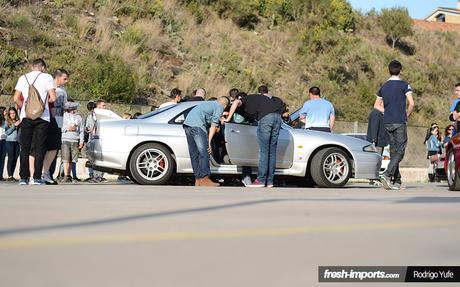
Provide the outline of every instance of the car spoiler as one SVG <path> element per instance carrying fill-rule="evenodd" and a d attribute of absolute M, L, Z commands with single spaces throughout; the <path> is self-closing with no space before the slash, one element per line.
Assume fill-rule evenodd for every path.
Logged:
<path fill-rule="evenodd" d="M 96 109 L 98 108 L 94 109 L 94 112 L 96 116 L 96 120 L 100 121 L 101 120 L 119 120 L 123 118 L 121 117 L 112 111 L 107 109 Z"/>

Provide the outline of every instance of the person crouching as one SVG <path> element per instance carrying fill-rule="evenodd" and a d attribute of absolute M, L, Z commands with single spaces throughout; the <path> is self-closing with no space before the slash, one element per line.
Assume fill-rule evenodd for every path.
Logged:
<path fill-rule="evenodd" d="M 210 101 L 199 104 L 190 111 L 185 121 L 183 126 L 186 135 L 191 162 L 192 167 L 195 177 L 195 186 L 217 187 L 220 184 L 212 182 L 209 178 L 211 173 L 209 163 L 210 159 L 209 154 L 212 152 L 211 147 L 211 142 L 220 124 L 220 119 L 223 113 L 224 109 L 228 106 L 230 101 L 227 97 L 221 97 L 214 101 Z"/>

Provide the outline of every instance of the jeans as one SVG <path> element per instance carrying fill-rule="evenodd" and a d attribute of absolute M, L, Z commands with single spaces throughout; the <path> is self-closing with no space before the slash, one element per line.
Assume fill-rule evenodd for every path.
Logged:
<path fill-rule="evenodd" d="M 34 153 L 30 155 L 35 156 L 35 163 L 34 165 L 35 169 L 33 177 L 35 180 L 41 180 L 44 157 L 46 152 L 46 142 L 48 130 L 49 122 L 39 118 L 35 120 L 24 118 L 21 124 L 21 132 L 20 141 L 21 145 L 20 160 L 20 175 L 21 179 L 27 179 L 30 177 L 29 160 L 29 154 L 31 150 L 32 144 L 34 145 Z"/>
<path fill-rule="evenodd" d="M 7 166 L 8 177 L 13 177 L 17 162 L 20 152 L 20 147 L 18 142 L 14 141 L 6 141 L 5 146 L 6 154 L 8 155 L 8 159 Z"/>
<path fill-rule="evenodd" d="M 269 185 L 273 185 L 274 176 L 276 165 L 276 155 L 278 139 L 281 126 L 282 123 L 281 114 L 272 113 L 263 117 L 258 123 L 257 134 L 259 146 L 259 156 L 258 179 L 261 183 Z"/>
<path fill-rule="evenodd" d="M 188 146 L 192 167 L 194 174 L 197 179 L 203 178 L 210 175 L 210 170 L 208 148 L 208 136 L 206 132 L 202 129 L 198 127 L 191 127 L 184 125 L 184 128 L 187 140 Z"/>
<path fill-rule="evenodd" d="M 406 124 L 385 124 L 385 127 L 388 133 L 390 142 L 390 155 L 391 159 L 386 172 L 385 173 L 386 176 L 391 177 L 393 182 L 401 182 L 401 175 L 399 169 L 399 164 L 403 159 L 405 154 L 405 150 L 407 145 L 407 129 Z"/>
<path fill-rule="evenodd" d="M 6 151 L 6 141 L 4 140 L 0 140 L 0 178 L 3 178 L 4 165 L 5 161 Z"/>

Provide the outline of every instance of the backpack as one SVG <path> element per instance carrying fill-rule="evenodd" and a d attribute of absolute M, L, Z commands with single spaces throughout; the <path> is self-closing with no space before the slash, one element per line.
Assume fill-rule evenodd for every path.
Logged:
<path fill-rule="evenodd" d="M 32 83 L 33 84 L 30 84 L 25 74 L 24 76 L 29 86 L 28 93 L 28 97 L 25 103 L 25 112 L 26 118 L 33 120 L 37 119 L 38 118 L 42 115 L 45 110 L 45 104 L 42 99 L 38 91 L 34 86 L 35 83 L 41 73 L 40 73 Z"/>

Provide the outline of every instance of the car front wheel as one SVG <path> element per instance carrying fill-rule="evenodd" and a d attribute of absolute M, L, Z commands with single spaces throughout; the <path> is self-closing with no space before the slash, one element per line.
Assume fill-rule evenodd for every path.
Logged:
<path fill-rule="evenodd" d="M 455 155 L 453 150 L 449 150 L 448 156 L 447 169 L 447 174 L 449 190 L 453 191 L 457 191 L 460 190 L 460 178 L 459 174 L 457 170 L 455 159 Z"/>
<path fill-rule="evenodd" d="M 314 156 L 311 162 L 311 168 L 310 170 L 312 178 L 319 187 L 332 188 L 336 188 L 343 187 L 350 179 L 352 172 L 352 167 L 350 158 L 342 149 L 336 148 L 325 148 L 314 155 Z"/>
<path fill-rule="evenodd" d="M 171 177 L 175 168 L 175 163 L 170 151 L 162 145 L 154 143 L 147 143 L 137 148 L 133 153 L 130 159 L 129 165 L 130 169 L 130 173 L 136 183 L 143 185 L 158 185 L 165 184 Z"/>

